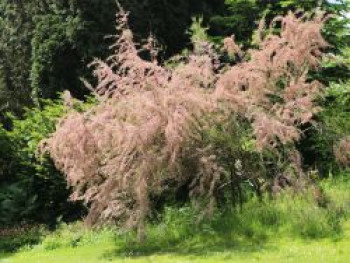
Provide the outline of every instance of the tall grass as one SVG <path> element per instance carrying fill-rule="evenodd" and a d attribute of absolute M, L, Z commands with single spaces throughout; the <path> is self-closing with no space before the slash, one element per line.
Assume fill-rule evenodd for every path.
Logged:
<path fill-rule="evenodd" d="M 147 225 L 147 240 L 143 243 L 138 242 L 136 233 L 122 232 L 116 228 L 109 227 L 92 230 L 87 228 L 80 222 L 68 225 L 62 224 L 56 231 L 42 236 L 41 242 L 33 247 L 25 246 L 21 249 L 50 250 L 61 248 L 95 245 L 103 243 L 115 245 L 115 253 L 130 255 L 145 254 L 157 252 L 169 252 L 173 251 L 182 252 L 222 251 L 231 247 L 246 249 L 264 245 L 265 241 L 283 238 L 313 239 L 326 238 L 336 239 L 342 236 L 342 224 L 350 215 L 350 177 L 345 175 L 332 179 L 328 179 L 321 184 L 326 196 L 326 201 L 319 205 L 315 200 L 312 193 L 298 194 L 288 191 L 281 193 L 278 197 L 264 196 L 261 200 L 257 198 L 252 198 L 244 204 L 243 209 L 235 208 L 228 208 L 221 212 L 217 211 L 210 220 L 199 221 L 197 213 L 189 206 L 178 208 L 168 207 L 159 215 L 158 219 Z"/>
<path fill-rule="evenodd" d="M 148 238 L 146 243 L 136 243 L 136 235 L 128 234 L 127 238 L 118 244 L 118 252 L 141 253 L 160 251 L 198 250 L 213 249 L 218 250 L 226 247 L 250 245 L 261 245 L 268 239 L 288 238 L 311 239 L 327 238 L 336 239 L 341 238 L 343 231 L 342 227 L 343 223 L 350 215 L 350 178 L 345 176 L 335 180 L 331 179 L 322 182 L 326 200 L 321 203 L 316 202 L 312 192 L 301 195 L 288 191 L 281 193 L 278 197 L 264 196 L 262 200 L 254 197 L 245 203 L 242 210 L 238 208 L 228 208 L 223 212 L 217 211 L 212 219 L 199 223 L 195 213 L 190 207 L 174 208 L 167 207 L 159 220 L 147 226 Z"/>

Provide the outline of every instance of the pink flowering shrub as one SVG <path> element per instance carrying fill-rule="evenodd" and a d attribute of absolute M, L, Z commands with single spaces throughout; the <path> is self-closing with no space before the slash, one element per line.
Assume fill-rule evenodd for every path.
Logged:
<path fill-rule="evenodd" d="M 313 102 L 314 98 L 320 91 L 321 85 L 316 81 L 307 81 L 309 69 L 315 69 L 319 66 L 322 50 L 327 44 L 322 37 L 321 32 L 323 21 L 322 16 L 317 16 L 309 22 L 290 13 L 287 17 L 277 17 L 272 23 L 281 22 L 281 34 L 270 34 L 261 40 L 259 48 L 255 50 L 250 50 L 250 60 L 231 68 L 221 75 L 217 83 L 215 92 L 218 99 L 228 102 L 227 106 L 236 112 L 240 112 L 252 121 L 258 148 L 275 147 L 280 143 L 285 144 L 298 140 L 301 134 L 300 125 L 310 122 L 313 116 L 319 109 Z"/>
<path fill-rule="evenodd" d="M 90 224 L 113 221 L 138 230 L 140 237 L 144 234 L 145 222 L 152 209 L 152 196 L 160 195 L 171 187 L 175 189 L 187 183 L 190 199 L 204 206 L 202 210 L 210 213 L 215 205 L 221 188 L 230 184 L 232 191 L 240 191 L 237 181 L 249 179 L 258 183 L 265 167 L 259 161 L 260 153 L 266 150 L 278 153 L 281 148 L 286 149 L 288 162 L 294 165 L 297 177 L 301 174 L 301 158 L 292 144 L 300 139 L 302 132 L 300 125 L 311 122 L 313 114 L 320 109 L 312 101 L 321 91 L 321 86 L 317 81 L 308 81 L 308 71 L 319 66 L 323 48 L 327 46 L 320 33 L 324 20 L 323 15 L 315 15 L 311 20 L 291 14 L 275 19 L 267 35 L 261 36 L 260 47 L 244 54 L 231 37 L 225 40 L 225 49 L 242 58 L 249 58 L 234 66 L 221 65 L 212 45 L 204 42 L 196 43 L 194 53 L 179 60 L 175 68 L 158 65 L 156 41 L 151 37 L 140 49 L 134 42 L 132 33 L 128 27 L 128 14 L 122 10 L 117 16 L 118 32 L 112 55 L 104 61 L 98 59 L 92 63 L 98 83 L 96 87 L 86 84 L 97 96 L 99 103 L 84 112 L 71 111 L 60 122 L 55 133 L 45 142 L 45 149 L 49 152 L 57 167 L 66 174 L 68 183 L 74 190 L 72 198 L 84 200 L 91 209 L 86 220 Z M 238 118 L 250 126 L 244 131 L 237 122 Z M 149 54 L 150 60 L 144 60 L 139 55 L 141 50 Z M 272 33 L 276 22 L 281 24 L 280 33 Z"/>

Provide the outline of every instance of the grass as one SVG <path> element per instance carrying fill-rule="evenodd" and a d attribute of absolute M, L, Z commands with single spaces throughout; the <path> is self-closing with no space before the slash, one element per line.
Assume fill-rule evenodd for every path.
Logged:
<path fill-rule="evenodd" d="M 121 254 L 115 254 L 115 244 L 112 242 L 103 242 L 97 245 L 90 245 L 74 248 L 63 248 L 47 251 L 27 251 L 1 258 L 0 263 L 15 263 L 19 262 L 34 263 L 64 263 L 73 263 L 126 262 L 130 262 L 134 263 L 141 262 L 223 262 L 267 262 L 271 263 L 276 262 L 296 262 L 300 263 L 307 262 L 329 262 L 346 263 L 350 261 L 350 224 L 347 223 L 346 235 L 339 240 L 335 241 L 331 239 L 327 239 L 307 241 L 302 239 L 278 238 L 259 245 L 255 244 L 247 244 L 243 246 L 239 244 L 232 244 L 230 247 L 206 250 L 202 248 L 195 250 L 183 248 L 173 252 L 161 252 L 148 255 L 136 254 L 125 255 Z"/>
<path fill-rule="evenodd" d="M 246 204 L 242 212 L 235 210 L 231 210 L 221 214 L 217 213 L 213 219 L 196 225 L 196 215 L 191 208 L 185 207 L 179 209 L 167 208 L 159 221 L 148 226 L 148 238 L 147 243 L 141 244 L 137 242 L 134 234 L 119 233 L 116 229 L 107 228 L 93 231 L 85 229 L 80 223 L 62 226 L 54 232 L 43 236 L 37 245 L 24 245 L 15 253 L 0 254 L 0 263 L 11 263 L 24 262 L 29 263 L 82 262 L 86 263 L 113 262 L 153 262 L 157 263 L 166 262 L 296 262 L 350 262 L 350 181 L 348 177 L 344 179 L 330 180 L 323 182 L 323 187 L 328 197 L 322 206 L 316 205 L 311 195 L 300 196 L 286 193 L 276 200 L 272 200 L 266 197 L 263 202 L 253 199 Z"/>

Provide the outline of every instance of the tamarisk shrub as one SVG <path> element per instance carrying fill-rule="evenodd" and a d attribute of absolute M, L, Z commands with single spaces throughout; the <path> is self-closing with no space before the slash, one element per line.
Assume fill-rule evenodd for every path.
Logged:
<path fill-rule="evenodd" d="M 308 69 L 317 69 L 320 61 L 322 48 L 327 46 L 320 33 L 324 20 L 320 14 L 309 20 L 292 14 L 274 19 L 274 23 L 281 22 L 281 33 L 273 34 L 273 24 L 268 35 L 261 39 L 260 48 L 248 52 L 250 59 L 234 66 L 221 66 L 212 45 L 204 42 L 196 43 L 194 53 L 180 60 L 175 68 L 167 68 L 158 64 L 156 43 L 152 37 L 140 48 L 134 43 L 132 33 L 128 26 L 128 13 L 121 9 L 117 15 L 118 33 L 112 55 L 104 61 L 96 60 L 91 64 L 95 69 L 94 73 L 97 78 L 98 86 L 86 85 L 96 94 L 100 102 L 85 112 L 70 111 L 60 122 L 55 133 L 45 142 L 45 149 L 49 152 L 57 167 L 67 175 L 68 184 L 74 187 L 73 199 L 82 199 L 89 205 L 90 211 L 86 221 L 90 224 L 101 222 L 117 222 L 127 228 L 137 228 L 140 239 L 144 237 L 146 219 L 152 209 L 151 196 L 160 194 L 168 188 L 176 188 L 188 182 L 192 200 L 204 204 L 203 210 L 211 212 L 215 205 L 218 188 L 233 181 L 232 176 L 242 176 L 243 172 L 229 173 L 227 163 L 234 163 L 237 170 L 246 170 L 246 164 L 239 159 L 229 161 L 219 144 L 214 146 L 216 140 L 206 140 L 206 134 L 214 127 L 222 127 L 225 138 L 234 137 L 239 133 L 225 134 L 227 125 L 237 116 L 249 122 L 254 132 L 244 136 L 253 137 L 256 144 L 255 153 L 268 149 L 276 149 L 282 145 L 292 144 L 300 138 L 300 124 L 310 122 L 313 114 L 319 110 L 313 103 L 313 99 L 320 91 L 320 83 L 307 80 Z M 240 57 L 244 55 L 230 37 L 225 42 L 225 48 L 233 47 Z M 295 150 L 291 150 L 290 161 L 300 166 L 301 161 Z M 151 59 L 147 61 L 141 58 L 139 54 L 147 50 Z M 240 159 L 247 155 L 240 154 Z"/>
<path fill-rule="evenodd" d="M 316 81 L 309 82 L 307 78 L 309 69 L 316 69 L 319 65 L 322 51 L 327 45 L 321 34 L 321 29 L 325 19 L 321 15 L 315 16 L 313 20 L 306 21 L 304 17 L 298 18 L 291 13 L 287 16 L 275 18 L 269 31 L 273 31 L 273 23 L 281 22 L 281 34 L 269 34 L 261 41 L 258 49 L 250 50 L 250 60 L 233 67 L 221 75 L 217 83 L 215 92 L 218 99 L 228 102 L 227 106 L 236 112 L 240 112 L 252 121 L 257 141 L 257 145 L 259 149 L 270 147 L 274 148 L 278 143 L 287 144 L 300 138 L 300 125 L 311 121 L 312 117 L 319 109 L 313 102 L 315 97 L 320 91 L 321 84 Z"/>

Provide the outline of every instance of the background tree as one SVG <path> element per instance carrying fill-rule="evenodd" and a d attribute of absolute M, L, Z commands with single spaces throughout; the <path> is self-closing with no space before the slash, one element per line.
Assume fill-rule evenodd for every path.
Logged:
<path fill-rule="evenodd" d="M 31 97 L 29 76 L 30 68 L 31 46 L 31 33 L 33 29 L 32 17 L 37 11 L 31 1 L 16 1 L 6 0 L 0 2 L 0 50 L 1 84 L 1 93 L 5 96 L 6 102 L 1 105 L 3 109 L 6 108 L 14 112 L 20 112 L 23 105 L 31 105 Z"/>

